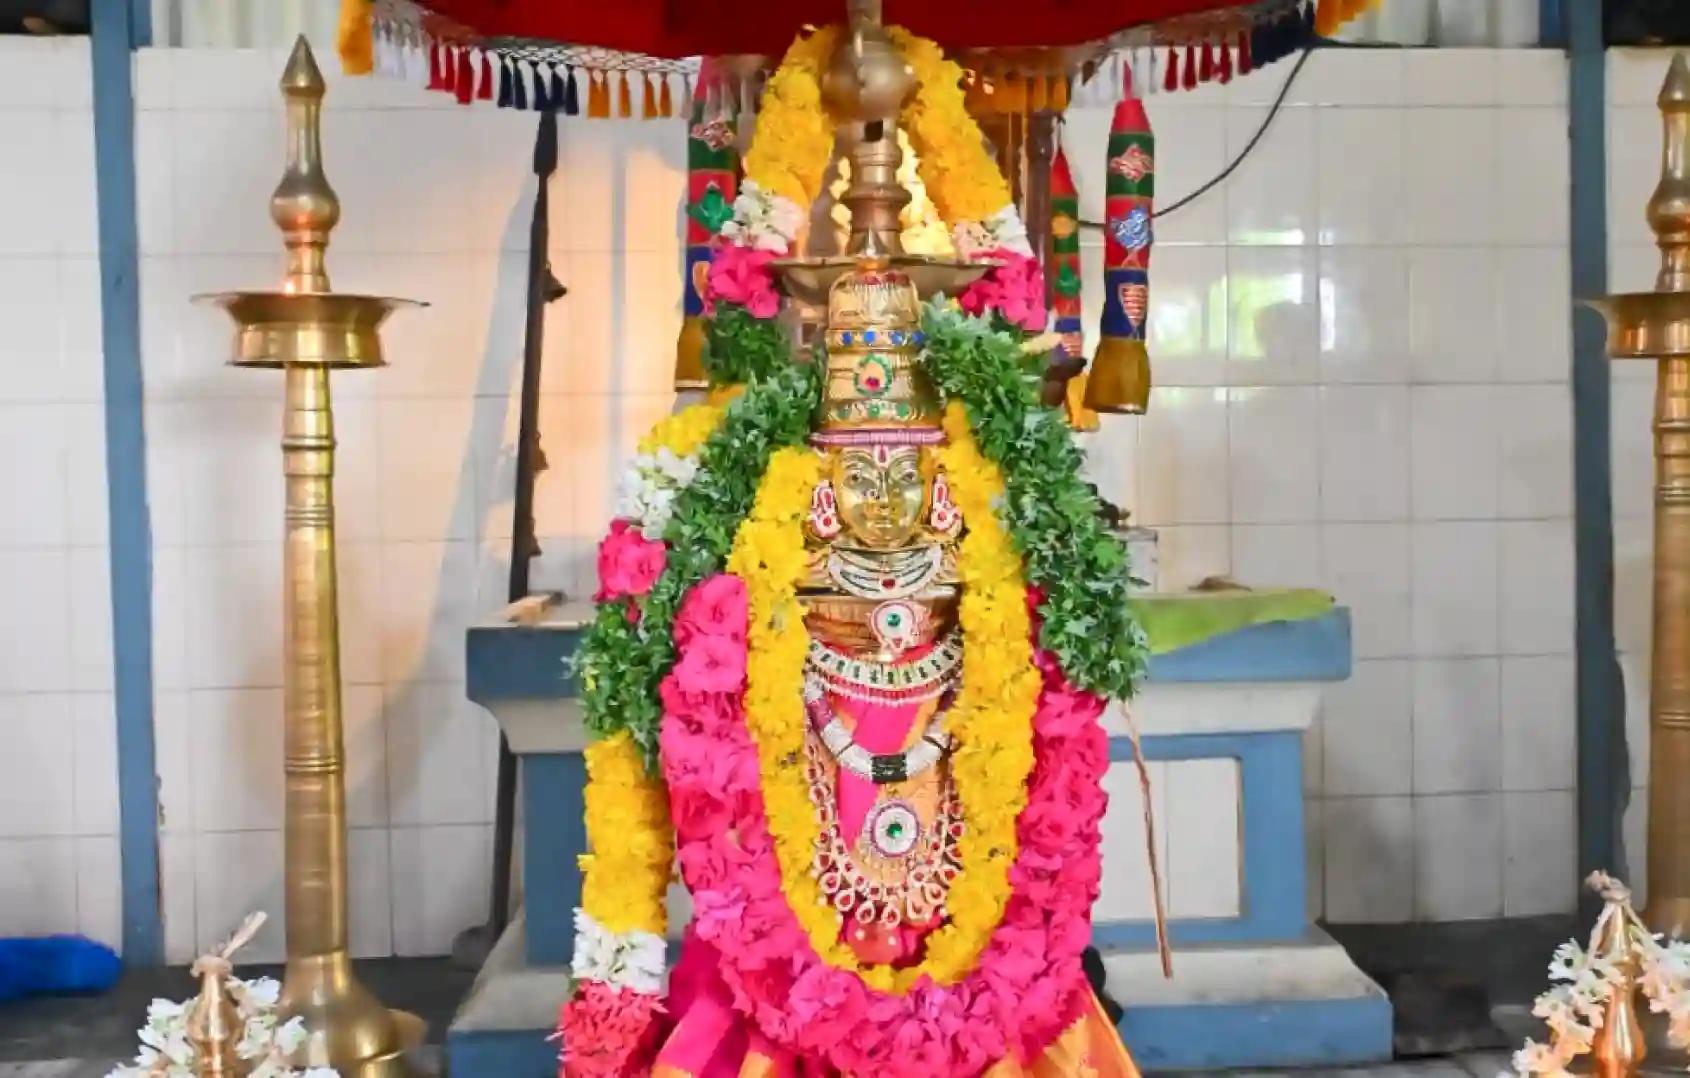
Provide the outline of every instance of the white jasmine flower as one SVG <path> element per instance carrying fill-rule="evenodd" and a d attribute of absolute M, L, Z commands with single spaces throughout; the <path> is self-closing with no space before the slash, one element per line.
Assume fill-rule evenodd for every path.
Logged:
<path fill-rule="evenodd" d="M 279 982 L 272 978 L 265 977 L 247 981 L 239 981 L 240 990 L 238 994 L 242 1007 L 243 1013 L 250 1010 L 266 1010 L 273 1009 L 279 1001 L 281 986 Z"/>
<path fill-rule="evenodd" d="M 666 962 L 666 944 L 662 938 L 653 933 L 634 931 L 616 934 L 605 928 L 579 907 L 575 912 L 576 938 L 571 972 L 577 980 L 591 980 L 647 994 L 656 994 L 661 991 Z"/>
<path fill-rule="evenodd" d="M 790 199 L 764 190 L 752 180 L 742 185 L 734 203 L 734 218 L 722 226 L 721 235 L 738 244 L 785 255 L 790 250 L 805 220 L 805 210 Z"/>

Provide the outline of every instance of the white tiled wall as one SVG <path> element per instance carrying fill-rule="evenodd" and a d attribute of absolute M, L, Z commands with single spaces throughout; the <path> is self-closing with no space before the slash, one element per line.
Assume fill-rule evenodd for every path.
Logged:
<path fill-rule="evenodd" d="M 419 298 L 432 306 L 396 315 L 386 335 L 390 368 L 336 375 L 342 638 L 349 766 L 354 952 L 436 954 L 486 914 L 496 733 L 490 716 L 463 698 L 463 629 L 505 601 L 532 174 L 533 115 L 457 105 L 451 98 L 379 80 L 342 80 L 323 52 L 330 80 L 323 141 L 327 169 L 344 205 L 328 263 L 337 288 Z M 278 284 L 280 242 L 265 210 L 283 155 L 276 51 L 150 50 L 137 55 L 142 321 L 156 561 L 155 622 L 167 952 L 180 961 L 221 936 L 254 906 L 280 915 L 281 734 L 279 377 L 221 366 L 231 342 L 220 313 L 190 307 L 190 293 Z M 678 227 L 685 158 L 679 126 L 563 121 L 560 169 L 552 187 L 552 263 L 570 295 L 549 308 L 541 422 L 550 469 L 540 477 L 535 503 L 543 551 L 533 583 L 584 594 L 619 455 L 665 410 L 678 319 Z M 261 935 L 255 959 L 280 954 L 280 916 Z"/>
<path fill-rule="evenodd" d="M 121 943 L 118 826 L 106 516 L 105 449 L 89 57 L 86 41 L 13 38 L 0 38 L 0 170 L 0 195 L 12 210 L 0 238 L 0 438 L 0 596 L 0 854 L 0 936 L 78 930 L 113 945 Z"/>
<path fill-rule="evenodd" d="M 1649 679 L 1651 662 L 1654 455 L 1652 429 L 1657 366 L 1653 362 L 1628 361 L 1611 363 L 1612 501 L 1614 520 L 1615 631 L 1625 689 L 1627 737 L 1633 790 L 1625 822 L 1628 882 L 1641 894 L 1647 885 L 1645 832 L 1647 817 Z M 1645 217 L 1645 207 L 1661 175 L 1662 120 L 1656 103 L 1673 51 L 1621 48 L 1608 53 L 1607 176 L 1610 292 L 1653 290 L 1661 259 Z"/>
<path fill-rule="evenodd" d="M 1160 388 L 1144 420 L 1111 420 L 1092 442 L 1105 491 L 1162 532 L 1164 581 L 1177 588 L 1222 571 L 1256 584 L 1325 584 L 1356 610 L 1356 678 L 1335 690 L 1309 745 L 1311 889 L 1317 907 L 1342 920 L 1467 917 L 1562 908 L 1571 900 L 1571 661 L 1563 67 L 1554 54 L 1442 50 L 1315 56 L 1261 146 L 1227 184 L 1158 225 L 1152 339 Z M 534 120 L 375 80 L 343 80 L 332 73 L 324 151 L 346 210 L 329 261 L 337 286 L 429 300 L 390 324 L 390 369 L 338 376 L 343 653 L 348 731 L 354 946 L 358 954 L 437 953 L 485 913 L 494 741 L 492 720 L 462 698 L 462 628 L 504 600 Z M 281 164 L 278 52 L 144 50 L 136 59 L 142 318 L 155 572 L 155 683 L 167 953 L 187 960 L 256 907 L 276 914 L 252 957 L 280 953 L 280 385 L 272 373 L 224 368 L 229 336 L 217 313 L 188 306 L 193 292 L 277 283 L 280 249 L 264 208 Z M 12 618 L 0 667 L 0 723 L 17 732 L 0 767 L 0 888 L 0 931 L 80 928 L 114 938 L 118 915 L 95 252 L 85 49 L 23 40 L 0 57 L 0 136 L 41 150 L 0 161 L 0 187 L 38 200 L 0 236 L 0 290 L 14 363 L 0 384 L 0 443 L 41 466 L 9 469 L 9 505 L 36 507 L 0 522 L 0 573 Z M 534 583 L 584 594 L 618 459 L 667 404 L 677 306 L 683 146 L 677 125 L 565 122 L 553 202 L 553 265 L 571 294 L 550 308 L 541 420 L 550 467 L 536 496 L 543 547 Z M 1152 99 L 1164 204 L 1213 176 L 1251 138 L 1289 66 L 1221 88 Z M 1107 114 L 1078 112 L 1065 137 L 1096 216 Z"/>
<path fill-rule="evenodd" d="M 1574 826 L 1568 183 L 1564 59 L 1553 52 L 1446 49 L 1316 53 L 1259 146 L 1225 185 L 1156 223 L 1150 343 L 1158 386 L 1143 420 L 1105 419 L 1095 467 L 1106 492 L 1160 532 L 1162 586 L 1178 589 L 1225 572 L 1250 585 L 1325 585 L 1354 610 L 1355 677 L 1331 690 L 1308 747 L 1312 904 L 1335 921 L 1463 919 L 1572 908 Z M 1218 173 L 1259 128 L 1291 65 L 1281 65 L 1227 87 L 1149 98 L 1158 151 L 1157 201 L 1165 206 Z M 1088 218 L 1100 217 L 1106 111 L 1073 113 L 1064 136 Z M 1101 237 L 1089 232 L 1086 255 L 1095 275 Z"/>

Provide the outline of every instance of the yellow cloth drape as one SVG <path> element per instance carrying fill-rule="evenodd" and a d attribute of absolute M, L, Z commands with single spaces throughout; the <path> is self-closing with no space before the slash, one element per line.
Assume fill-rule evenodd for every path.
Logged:
<path fill-rule="evenodd" d="M 372 18 L 373 0 L 341 0 L 337 32 L 337 46 L 344 73 L 351 75 L 368 75 L 374 68 Z"/>

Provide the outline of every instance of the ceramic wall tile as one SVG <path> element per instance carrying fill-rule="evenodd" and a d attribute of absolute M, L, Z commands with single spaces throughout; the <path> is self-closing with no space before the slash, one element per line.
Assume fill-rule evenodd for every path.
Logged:
<path fill-rule="evenodd" d="M 1500 665 L 1497 659 L 1461 659 L 1416 662 L 1413 675 L 1413 787 L 1415 794 L 1482 793 L 1499 789 L 1502 776 L 1502 734 L 1500 714 Z"/>
<path fill-rule="evenodd" d="M 1320 367 L 1319 251 L 1312 247 L 1234 246 L 1228 250 L 1229 357 L 1227 379 L 1231 385 L 1306 384 L 1315 381 Z"/>
<path fill-rule="evenodd" d="M 1496 420 L 1499 390 L 1489 385 L 1466 386 L 1413 386 L 1410 399 L 1410 434 L 1411 510 L 1416 520 L 1483 520 L 1496 518 L 1499 507 L 1499 437 Z"/>
<path fill-rule="evenodd" d="M 412 681 L 461 683 L 463 676 L 463 628 L 479 613 L 475 608 L 474 544 L 465 542 L 391 544 L 388 548 L 382 576 L 390 597 L 387 616 L 382 625 L 382 658 L 385 684 L 398 687 Z"/>
<path fill-rule="evenodd" d="M 1311 521 L 1319 517 L 1321 432 L 1318 391 L 1312 387 L 1248 387 L 1229 390 L 1231 518 L 1244 523 Z"/>
<path fill-rule="evenodd" d="M 1649 516 L 1653 508 L 1654 459 L 1653 430 L 1655 387 L 1654 379 L 1613 381 L 1610 391 L 1610 446 L 1613 513 L 1617 517 Z"/>
<path fill-rule="evenodd" d="M 249 963 L 280 962 L 285 956 L 285 922 L 282 832 L 275 830 L 203 833 L 195 838 L 195 945 L 202 954 L 226 940 L 250 913 L 262 911 L 268 915 L 263 927 L 241 953 Z"/>
<path fill-rule="evenodd" d="M 1158 526 L 1158 590 L 1165 592 L 1184 591 L 1211 577 L 1225 576 L 1231 573 L 1230 544 L 1230 528 L 1225 525 Z"/>
<path fill-rule="evenodd" d="M 122 906 L 121 853 L 116 836 L 78 837 L 74 845 L 76 884 L 76 926 L 81 935 L 121 951 L 123 931 Z"/>
<path fill-rule="evenodd" d="M 1572 405 L 1569 387 L 1564 384 L 1501 386 L 1496 391 L 1499 445 L 1498 450 L 1499 479 L 1498 508 L 1501 516 L 1519 518 L 1554 518 L 1571 516 L 1573 510 L 1572 483 Z"/>
<path fill-rule="evenodd" d="M 1404 110 L 1392 108 L 1330 108 L 1316 112 L 1318 173 L 1317 186 L 1317 239 L 1321 245 L 1393 244 L 1405 241 L 1403 205 Z"/>
<path fill-rule="evenodd" d="M 487 740 L 496 739 L 496 729 L 486 713 L 465 699 L 461 684 L 415 684 L 390 690 L 386 704 L 388 782 L 395 825 L 481 824 L 492 821 L 492 797 L 480 768 L 465 765 L 467 761 L 481 760 Z"/>
<path fill-rule="evenodd" d="M 1610 106 L 1607 111 L 1607 230 L 1611 242 L 1652 243 L 1654 236 L 1647 223 L 1644 210 L 1660 177 L 1662 137 L 1661 116 L 1652 99 L 1647 106 Z"/>
<path fill-rule="evenodd" d="M 0 497 L 9 508 L 0 521 L 0 547 L 62 547 L 67 543 L 69 518 L 69 437 L 63 405 L 21 404 L 0 405 L 0 458 L 7 463 L 0 475 Z"/>
<path fill-rule="evenodd" d="M 1411 920 L 1414 912 L 1415 877 L 1414 800 L 1407 797 L 1370 797 L 1362 798 L 1330 798 L 1325 801 L 1324 824 L 1325 864 L 1325 908 L 1327 919 L 1339 923 L 1391 923 Z"/>
<path fill-rule="evenodd" d="M 199 831 L 259 831 L 280 828 L 283 822 L 283 703 L 281 689 L 220 689 L 191 692 L 188 702 L 193 743 L 194 814 Z"/>
<path fill-rule="evenodd" d="M 0 551 L 0 595 L 6 596 L 6 603 L 0 606 L 0 692 L 62 692 L 74 687 L 71 671 L 69 551 L 52 549 Z"/>
<path fill-rule="evenodd" d="M 1353 111 L 1359 107 L 1402 105 L 1404 89 L 1404 53 L 1392 51 L 1372 51 L 1348 49 L 1329 49 L 1311 55 L 1305 69 L 1294 82 L 1286 101 L 1314 105 L 1337 106 L 1333 111 Z"/>
<path fill-rule="evenodd" d="M 1497 104 L 1504 106 L 1544 106 L 1565 108 L 1567 94 L 1567 59 L 1561 51 L 1553 49 L 1503 49 L 1496 52 Z"/>
<path fill-rule="evenodd" d="M 1256 524 L 1233 526 L 1231 537 L 1231 574 L 1234 580 L 1249 587 L 1313 586 L 1322 576 L 1321 529 L 1316 524 Z"/>
<path fill-rule="evenodd" d="M 113 641 L 110 584 L 110 551 L 102 547 L 70 548 L 69 554 L 70 598 L 71 687 L 83 692 L 109 691 L 113 684 Z"/>
<path fill-rule="evenodd" d="M 7 154 L 0 166 L 0 190 L 5 190 L 12 205 L 29 207 L 29 212 L 9 214 L 8 226 L 0 237 L 0 254 L 54 255 L 63 251 L 63 240 L 56 222 L 73 213 L 86 211 L 86 206 L 72 206 L 63 168 L 61 126 L 66 121 L 63 114 L 50 110 L 19 109 L 0 111 L 0 144 L 15 147 L 33 147 L 37 152 Z"/>
<path fill-rule="evenodd" d="M 1326 689 L 1320 718 L 1324 751 L 1324 775 L 1321 792 L 1329 797 L 1407 795 L 1413 792 L 1414 741 L 1413 730 L 1412 664 L 1403 660 L 1365 660 L 1354 663 L 1350 679 Z"/>
<path fill-rule="evenodd" d="M 185 552 L 187 659 L 188 684 L 194 688 L 279 687 L 282 682 L 283 632 L 282 589 L 282 547 L 278 541 L 260 543 L 190 548 Z M 231 626 L 240 626 L 240 632 L 230 632 Z"/>
<path fill-rule="evenodd" d="M 118 834 L 120 828 L 115 701 L 110 692 L 77 693 L 72 699 L 74 774 L 74 830 L 80 836 L 105 836 Z"/>
<path fill-rule="evenodd" d="M 1498 213 L 1495 158 L 1491 150 L 1497 135 L 1497 111 L 1483 108 L 1409 109 L 1404 118 L 1404 185 L 1405 217 L 1410 237 L 1422 243 L 1483 244 L 1497 239 Z"/>
<path fill-rule="evenodd" d="M 380 484 L 382 537 L 390 542 L 472 538 L 475 530 L 474 491 L 474 463 L 468 448 L 475 411 L 471 399 L 388 400 L 381 402 L 378 439 L 386 451 L 380 454 L 382 480 Z"/>
<path fill-rule="evenodd" d="M 1319 319 L 1320 379 L 1327 383 L 1407 383 L 1411 370 L 1411 305 L 1409 301 L 1409 253 L 1395 247 L 1326 247 L 1319 251 Z"/>
<path fill-rule="evenodd" d="M 0 757 L 0 838 L 24 838 L 73 835 L 76 831 L 75 766 L 75 736 L 73 698 L 67 694 L 0 695 L 0 723 L 7 749 Z"/>
<path fill-rule="evenodd" d="M 1565 247 L 1508 247 L 1497 251 L 1497 314 L 1499 325 L 1498 375 L 1504 382 L 1567 382 L 1571 369 L 1571 327 L 1575 312 L 1570 301 L 1571 294 L 1569 256 Z"/>
<path fill-rule="evenodd" d="M 1615 515 L 1614 522 L 1615 633 L 1617 645 L 1622 653 L 1648 654 L 1651 646 L 1653 579 L 1653 516 L 1630 515 L 1626 516 Z"/>
<path fill-rule="evenodd" d="M 389 833 L 386 828 L 354 828 L 348 833 L 349 945 L 353 958 L 382 958 L 393 954 L 393 901 Z"/>
<path fill-rule="evenodd" d="M 491 846 L 490 828 L 480 825 L 428 827 L 400 827 L 391 832 L 391 848 L 393 911 L 393 951 L 402 956 L 449 954 L 454 937 L 465 928 L 481 922 L 485 915 L 486 882 Z"/>
<path fill-rule="evenodd" d="M 1456 106 L 1483 106 L 1494 103 L 1496 92 L 1496 57 L 1499 50 L 1471 48 L 1416 48 L 1404 52 L 1404 104 L 1411 106 L 1451 107 Z"/>
<path fill-rule="evenodd" d="M 1569 234 L 1570 154 L 1569 127 L 1565 110 L 1558 108 L 1515 108 L 1498 111 L 1494 136 L 1496 199 L 1495 239 L 1505 243 L 1565 245 Z"/>
<path fill-rule="evenodd" d="M 1320 515 L 1327 521 L 1382 521 L 1406 519 L 1409 513 L 1410 389 L 1405 386 L 1326 386 L 1321 388 Z"/>
<path fill-rule="evenodd" d="M 1501 721 L 1503 737 L 1503 789 L 1512 791 L 1570 790 L 1576 786 L 1575 710 L 1576 700 L 1574 660 L 1569 654 L 1529 657 L 1507 657 L 1501 660 Z"/>
<path fill-rule="evenodd" d="M 1342 524 L 1329 523 L 1322 526 L 1323 585 L 1352 610 L 1352 650 L 1356 660 L 1411 655 L 1411 529 L 1407 523 Z"/>
<path fill-rule="evenodd" d="M 1492 655 L 1498 653 L 1499 543 L 1498 525 L 1481 521 L 1414 524 L 1411 533 L 1412 552 L 1411 613 L 1414 655 L 1425 657 Z"/>
<path fill-rule="evenodd" d="M 1148 525 L 1225 522 L 1228 518 L 1229 507 L 1227 390 L 1221 389 L 1189 388 L 1153 389 L 1149 409 L 1140 421 L 1139 459 L 1140 465 L 1138 518 Z"/>
<path fill-rule="evenodd" d="M 1571 520 L 1561 518 L 1552 520 L 1504 522 L 1500 527 L 1500 601 L 1499 620 L 1502 650 L 1509 654 L 1560 654 L 1574 650 L 1574 546 Z"/>
<path fill-rule="evenodd" d="M 1446 921 L 1500 917 L 1503 910 L 1503 796 L 1496 794 L 1420 797 L 1415 799 L 1415 892 L 1416 916 L 1421 919 Z"/>
<path fill-rule="evenodd" d="M 1163 207 L 1198 190 L 1228 163 L 1228 112 L 1219 108 L 1181 108 L 1171 120 L 1174 126 L 1162 128 L 1177 132 L 1177 137 L 1159 138 L 1156 148 L 1157 203 Z M 1227 197 L 1220 191 L 1213 191 L 1156 220 L 1157 259 L 1162 258 L 1163 244 L 1225 244 L 1227 236 Z M 1082 200 L 1082 215 L 1091 220 L 1102 220 L 1104 155 L 1110 110 L 1092 110 L 1103 120 L 1097 137 L 1065 136 L 1065 144 L 1070 166 L 1083 166 L 1076 178 Z M 1152 111 L 1152 127 L 1159 123 Z M 1160 289 L 1160 263 L 1156 283 Z"/>
<path fill-rule="evenodd" d="M 1511 793 L 1504 795 L 1505 830 L 1504 845 L 1504 914 L 1509 918 L 1572 913 L 1577 906 L 1578 894 L 1576 795 L 1570 790 L 1540 793 Z"/>
<path fill-rule="evenodd" d="M 1264 138 L 1227 181 L 1228 240 L 1235 245 L 1298 245 L 1314 242 L 1316 234 L 1316 127 L 1314 110 L 1282 109 L 1273 120 L 1272 138 Z M 1268 116 L 1267 108 L 1234 107 L 1226 111 L 1227 148 L 1235 158 L 1262 127 Z"/>
<path fill-rule="evenodd" d="M 28 937 L 74 930 L 76 903 L 76 859 L 74 838 L 0 838 L 0 933 L 7 937 Z"/>
<path fill-rule="evenodd" d="M 1496 380 L 1498 345 L 1498 282 L 1496 250 L 1487 246 L 1467 247 L 1422 247 L 1409 251 L 1409 310 L 1411 358 L 1414 381 L 1422 383 L 1466 382 L 1487 383 Z"/>
<path fill-rule="evenodd" d="M 1155 256 L 1154 299 L 1150 309 L 1147 344 L 1154 358 L 1157 386 L 1205 386 L 1225 384 L 1228 341 L 1228 277 L 1226 248 L 1215 246 L 1158 246 Z"/>

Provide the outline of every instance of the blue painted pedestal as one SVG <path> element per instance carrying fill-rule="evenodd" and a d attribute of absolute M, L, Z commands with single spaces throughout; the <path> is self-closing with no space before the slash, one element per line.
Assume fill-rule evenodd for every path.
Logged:
<path fill-rule="evenodd" d="M 1349 676 L 1349 614 L 1342 608 L 1318 620 L 1252 627 L 1153 659 L 1146 689 L 1135 704 L 1147 758 L 1161 773 L 1164 860 L 1176 977 L 1163 980 L 1154 952 L 1140 807 L 1124 715 L 1110 712 L 1112 808 L 1104 826 L 1105 879 L 1094 917 L 1096 943 L 1104 955 L 1109 991 L 1127 1008 L 1120 1031 L 1146 1070 L 1336 1064 L 1384 1060 L 1390 1056 L 1391 1012 L 1388 999 L 1306 915 L 1301 739 L 1320 699 L 1320 684 Z M 468 637 L 468 694 L 496 715 L 522 764 L 524 916 L 505 934 L 448 1033 L 448 1063 L 454 1078 L 551 1078 L 556 1072 L 556 1044 L 547 1040 L 568 990 L 568 965 L 580 884 L 575 858 L 584 848 L 582 802 L 584 737 L 564 669 L 583 611 L 566 610 L 552 621 L 529 627 L 502 625 L 473 628 Z"/>

